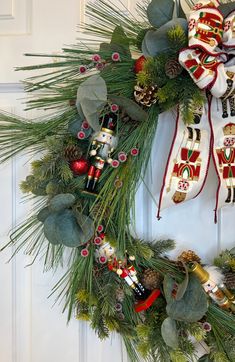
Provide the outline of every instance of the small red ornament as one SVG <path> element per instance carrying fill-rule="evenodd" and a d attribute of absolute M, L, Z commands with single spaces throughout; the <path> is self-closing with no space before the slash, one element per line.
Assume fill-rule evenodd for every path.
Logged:
<path fill-rule="evenodd" d="M 77 138 L 81 140 L 83 140 L 85 137 L 85 132 L 83 131 L 79 131 L 77 135 Z"/>
<path fill-rule="evenodd" d="M 80 176 L 84 175 L 88 172 L 89 166 L 89 162 L 84 158 L 80 158 L 79 160 L 71 161 L 70 164 L 70 169 L 73 171 L 74 175 Z"/>
<path fill-rule="evenodd" d="M 102 225 L 98 225 L 97 230 L 99 233 L 103 232 L 104 228 L 104 226 Z"/>
<path fill-rule="evenodd" d="M 99 245 L 102 244 L 102 238 L 100 237 L 95 237 L 94 241 L 95 245 Z"/>
<path fill-rule="evenodd" d="M 132 148 L 131 151 L 131 155 L 133 156 L 137 156 L 139 153 L 139 149 L 137 148 Z"/>
<path fill-rule="evenodd" d="M 119 162 L 118 160 L 113 160 L 111 164 L 112 167 L 114 168 L 118 168 L 120 163 Z"/>
<path fill-rule="evenodd" d="M 89 255 L 89 250 L 86 248 L 85 248 L 81 250 L 81 256 L 86 257 Z"/>
<path fill-rule="evenodd" d="M 118 156 L 118 160 L 121 162 L 126 162 L 127 158 L 127 156 L 125 152 L 119 152 Z"/>
<path fill-rule="evenodd" d="M 105 264 L 107 261 L 107 257 L 105 256 L 100 256 L 99 260 L 101 264 Z"/>
<path fill-rule="evenodd" d="M 143 71 L 145 62 L 146 62 L 146 59 L 143 55 L 135 61 L 134 70 L 136 74 L 137 74 L 142 71 Z"/>

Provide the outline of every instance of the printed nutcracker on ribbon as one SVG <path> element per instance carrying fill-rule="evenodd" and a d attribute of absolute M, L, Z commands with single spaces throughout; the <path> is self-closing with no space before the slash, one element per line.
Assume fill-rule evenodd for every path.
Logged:
<path fill-rule="evenodd" d="M 182 123 L 181 116 L 177 116 L 175 133 L 165 172 L 159 203 L 158 217 L 160 217 L 160 210 L 164 208 L 196 197 L 202 189 L 205 183 L 211 152 L 219 181 L 217 193 L 215 210 L 226 205 L 235 203 L 235 57 L 235 10 L 224 20 L 222 15 L 218 9 L 219 4 L 216 0 L 212 1 L 202 0 L 191 11 L 189 19 L 189 42 L 188 47 L 180 52 L 179 61 L 183 67 L 187 70 L 194 81 L 202 90 L 206 90 L 207 97 L 199 123 L 188 127 Z"/>
<path fill-rule="evenodd" d="M 199 194 L 203 187 L 207 174 L 209 164 L 210 138 L 210 132 L 206 112 L 203 108 L 200 115 L 200 112 L 195 113 L 195 119 L 198 124 L 186 127 L 181 117 L 179 111 L 176 121 L 175 133 L 165 172 L 163 183 L 160 196 L 158 216 L 160 219 L 160 210 L 175 204 L 179 204 L 185 201 L 195 197 Z"/>

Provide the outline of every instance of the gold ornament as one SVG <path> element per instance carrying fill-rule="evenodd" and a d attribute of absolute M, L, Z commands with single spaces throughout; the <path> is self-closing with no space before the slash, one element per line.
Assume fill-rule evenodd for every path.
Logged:
<path fill-rule="evenodd" d="M 194 251 L 190 250 L 182 252 L 180 256 L 179 255 L 178 260 L 184 262 L 184 263 L 195 262 L 193 261 L 200 263 L 201 259 L 199 257 Z"/>
<path fill-rule="evenodd" d="M 157 87 L 152 85 L 150 86 L 143 86 L 138 82 L 136 86 L 133 88 L 135 89 L 134 94 L 135 99 L 137 103 L 144 105 L 144 106 L 149 107 L 157 102 L 156 93 Z"/>
<path fill-rule="evenodd" d="M 196 262 L 191 262 L 189 266 L 190 271 L 199 278 L 200 282 L 203 284 L 204 284 L 209 280 L 210 276 L 208 272 L 198 263 Z"/>

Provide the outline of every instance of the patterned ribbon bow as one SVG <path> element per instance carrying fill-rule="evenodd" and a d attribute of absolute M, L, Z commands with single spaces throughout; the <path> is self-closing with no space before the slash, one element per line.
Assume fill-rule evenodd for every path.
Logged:
<path fill-rule="evenodd" d="M 185 127 L 179 111 L 176 121 L 175 133 L 164 176 L 159 203 L 158 217 L 160 217 L 160 210 L 169 206 L 183 202 L 196 197 L 202 190 L 205 184 L 211 155 L 213 159 L 219 181 L 216 198 L 215 213 L 215 223 L 217 219 L 217 209 L 226 205 L 235 203 L 235 11 L 231 12 L 225 20 L 218 8 L 219 4 L 218 0 L 201 0 L 191 10 L 188 23 L 189 37 L 188 47 L 182 50 L 179 55 L 179 62 L 186 69 L 197 86 L 208 94 L 207 100 L 202 108 L 195 110 L 195 124 Z"/>

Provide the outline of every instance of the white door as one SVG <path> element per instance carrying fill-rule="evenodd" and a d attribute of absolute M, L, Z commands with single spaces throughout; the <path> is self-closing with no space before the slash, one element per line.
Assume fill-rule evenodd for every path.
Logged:
<path fill-rule="evenodd" d="M 39 262 L 30 267 L 25 267 L 32 261 L 20 254 L 9 263 L 5 264 L 14 250 L 7 249 L 0 256 L 0 283 L 1 287 L 0 310 L 0 362 L 93 362 L 125 362 L 126 358 L 120 339 L 116 336 L 105 342 L 99 342 L 93 332 L 84 324 L 73 320 L 67 327 L 66 316 L 61 314 L 62 305 L 53 305 L 53 298 L 47 299 L 53 285 L 58 278 L 58 274 L 42 273 L 42 267 Z M 63 45 L 75 42 L 77 24 L 84 19 L 85 0 L 0 0 L 0 108 L 23 115 L 22 99 L 24 95 L 19 81 L 25 78 L 27 74 L 12 71 L 15 67 L 38 62 L 37 59 L 23 57 L 23 53 L 34 52 L 49 53 L 58 51 Z M 214 198 L 216 187 L 216 177 L 212 166 L 204 191 L 197 199 L 163 212 L 161 221 L 156 220 L 156 206 L 145 188 L 140 188 L 137 197 L 137 215 L 138 233 L 146 237 L 175 239 L 177 243 L 177 253 L 184 249 L 194 249 L 203 258 L 210 260 L 220 249 L 232 246 L 234 242 L 233 221 L 235 214 L 233 207 L 220 212 L 218 224 L 214 225 L 213 218 Z M 27 175 L 29 168 L 25 158 L 18 157 L 6 165 L 0 166 L 0 246 L 4 245 L 8 239 L 8 231 L 23 219 L 31 205 L 22 203 L 18 183 Z M 159 192 L 163 170 L 163 166 L 167 153 L 166 146 L 169 142 L 170 119 L 166 118 L 159 127 L 152 154 L 152 166 L 148 172 L 147 182 L 155 195 Z M 134 7 L 135 0 L 123 0 L 129 8 Z"/>

